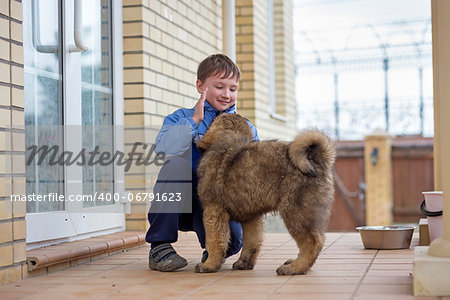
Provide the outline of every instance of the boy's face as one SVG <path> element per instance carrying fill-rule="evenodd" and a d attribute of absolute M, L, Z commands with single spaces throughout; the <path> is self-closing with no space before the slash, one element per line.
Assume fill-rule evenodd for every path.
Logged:
<path fill-rule="evenodd" d="M 223 79 L 223 73 L 217 75 L 208 77 L 203 81 L 197 80 L 196 84 L 197 90 L 201 95 L 205 88 L 208 88 L 206 99 L 212 107 L 219 111 L 223 111 L 229 108 L 235 104 L 237 97 L 238 87 L 239 83 L 236 76 L 230 75 L 230 77 Z"/>

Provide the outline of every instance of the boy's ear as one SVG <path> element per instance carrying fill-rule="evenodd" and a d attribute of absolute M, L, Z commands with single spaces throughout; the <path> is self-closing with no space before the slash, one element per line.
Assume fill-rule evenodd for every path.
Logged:
<path fill-rule="evenodd" d="M 201 80 L 197 79 L 196 82 L 196 87 L 199 94 L 202 94 L 203 92 L 203 82 Z"/>

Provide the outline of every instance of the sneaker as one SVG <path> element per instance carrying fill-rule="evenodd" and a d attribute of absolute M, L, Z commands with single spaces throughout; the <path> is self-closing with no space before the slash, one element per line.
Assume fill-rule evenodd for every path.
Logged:
<path fill-rule="evenodd" d="M 168 272 L 177 270 L 184 267 L 188 264 L 186 259 L 177 254 L 173 248 L 170 243 L 165 243 L 155 247 L 150 250 L 149 257 L 149 268 L 153 270 L 164 272 Z"/>

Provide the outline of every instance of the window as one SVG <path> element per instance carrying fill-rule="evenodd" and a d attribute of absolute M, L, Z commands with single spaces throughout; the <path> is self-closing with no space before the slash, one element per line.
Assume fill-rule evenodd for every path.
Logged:
<path fill-rule="evenodd" d="M 284 116 L 285 112 L 284 108 L 281 108 L 282 103 L 277 103 L 276 86 L 276 74 L 275 49 L 275 45 L 274 28 L 275 24 L 274 19 L 274 5 L 273 0 L 267 0 L 268 10 L 268 57 L 268 61 L 269 86 L 268 84 L 269 90 L 270 112 L 271 117 L 278 120 L 283 121 L 287 121 L 286 117 Z"/>

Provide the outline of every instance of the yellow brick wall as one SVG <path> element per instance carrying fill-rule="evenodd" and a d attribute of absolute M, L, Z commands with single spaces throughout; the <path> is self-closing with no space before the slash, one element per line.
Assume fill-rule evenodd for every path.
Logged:
<path fill-rule="evenodd" d="M 244 115 L 255 125 L 255 83 L 254 60 L 255 55 L 254 38 L 255 29 L 253 25 L 254 9 L 252 1 L 248 1 L 236 0 L 236 16 L 235 20 L 236 24 L 236 60 L 241 72 L 241 77 L 237 105 L 238 113 Z"/>
<path fill-rule="evenodd" d="M 25 218 L 26 208 L 24 202 L 10 202 L 10 194 L 25 194 L 25 168 L 24 99 L 23 44 L 22 35 L 22 1 L 8 0 L 2 0 L 0 4 L 0 137 L 0 284 L 22 279 L 22 269 L 25 269 L 26 253 L 26 229 Z"/>
<path fill-rule="evenodd" d="M 144 126 L 153 125 L 160 126 L 165 116 L 182 107 L 193 107 L 197 99 L 197 92 L 195 88 L 196 74 L 198 63 L 207 56 L 222 51 L 222 16 L 221 0 L 198 1 L 154 0 L 123 0 L 124 68 L 124 94 L 125 126 Z M 155 178 L 146 169 L 142 169 L 126 176 L 126 190 L 134 193 L 149 192 Z M 146 213 L 149 205 L 133 203 L 131 209 L 131 214 L 127 215 L 127 221 L 126 225 L 128 230 L 144 230 L 146 226 Z"/>
<path fill-rule="evenodd" d="M 237 62 L 243 72 L 239 93 L 238 112 L 246 116 L 255 124 L 262 139 L 275 138 L 283 140 L 290 140 L 295 136 L 296 130 L 295 126 L 296 112 L 294 86 L 294 79 L 295 75 L 293 62 L 294 52 L 293 48 L 292 23 L 292 0 L 277 0 L 273 1 L 274 25 L 274 39 L 276 102 L 276 113 L 286 118 L 286 122 L 271 116 L 269 96 L 269 46 L 267 21 L 268 17 L 268 8 L 266 0 L 236 0 L 236 36 Z"/>

